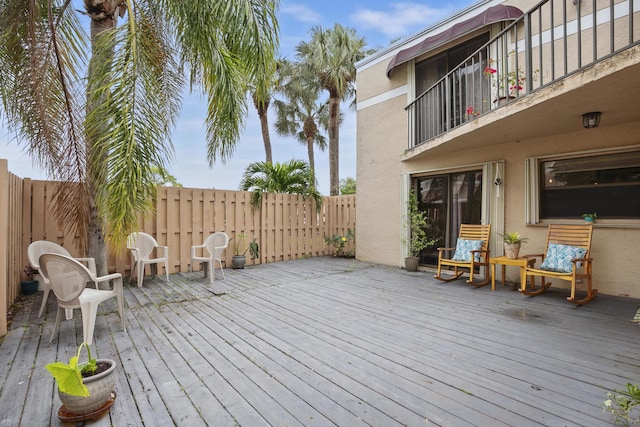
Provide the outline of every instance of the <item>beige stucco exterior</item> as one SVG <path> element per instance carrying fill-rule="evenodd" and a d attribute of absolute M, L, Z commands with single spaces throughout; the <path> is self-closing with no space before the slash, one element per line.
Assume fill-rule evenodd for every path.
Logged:
<path fill-rule="evenodd" d="M 525 253 L 542 253 L 545 248 L 548 221 L 532 221 L 527 193 L 529 183 L 526 178 L 527 159 L 613 149 L 640 148 L 640 111 L 635 105 L 640 97 L 640 88 L 637 77 L 640 73 L 640 47 L 636 46 L 519 99 L 511 105 L 486 114 L 408 151 L 409 129 L 406 107 L 413 99 L 410 82 L 412 62 L 398 66 L 388 78 L 386 67 L 394 53 L 409 45 L 410 40 L 407 45 L 400 44 L 376 60 L 366 61 L 358 65 L 357 162 L 357 213 L 358 259 L 402 267 L 406 251 L 403 241 L 404 195 L 407 191 L 408 177 L 427 175 L 436 171 L 476 169 L 484 165 L 500 165 L 504 167 L 502 191 L 499 196 L 489 191 L 487 204 L 503 207 L 501 212 L 483 216 L 483 223 L 499 219 L 492 229 L 492 255 L 501 255 L 498 232 L 517 231 L 529 238 L 521 251 Z M 592 249 L 595 288 L 601 293 L 640 298 L 640 287 L 635 279 L 640 273 L 640 218 L 627 220 L 602 220 L 595 223 Z M 585 129 L 582 125 L 582 114 L 589 111 L 602 111 L 602 121 L 597 129 Z M 526 4 L 533 6 L 536 2 L 520 1 L 519 6 L 526 11 Z M 580 218 L 559 221 L 563 223 L 583 223 Z M 556 286 L 566 287 L 566 283 L 560 282 Z M 464 17 L 475 13 L 471 9 Z"/>

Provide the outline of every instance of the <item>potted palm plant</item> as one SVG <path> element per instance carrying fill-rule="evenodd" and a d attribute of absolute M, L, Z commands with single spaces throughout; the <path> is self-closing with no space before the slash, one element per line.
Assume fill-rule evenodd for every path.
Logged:
<path fill-rule="evenodd" d="M 502 238 L 503 236 L 505 256 L 510 259 L 517 259 L 518 257 L 521 244 L 527 242 L 528 238 L 522 236 L 517 232 L 508 232 L 500 235 Z"/>
<path fill-rule="evenodd" d="M 408 241 L 405 237 L 405 242 L 408 247 L 408 255 L 405 259 L 405 269 L 408 271 L 417 271 L 419 263 L 419 256 L 421 251 L 436 242 L 427 238 L 426 229 L 428 226 L 428 218 L 425 212 L 419 209 L 417 197 L 414 190 L 411 190 L 407 204 L 408 211 L 407 216 L 407 226 L 409 233 Z"/>
<path fill-rule="evenodd" d="M 112 405 L 115 398 L 115 375 L 116 362 L 111 359 L 92 359 L 89 344 L 83 342 L 79 347 L 76 355 L 71 358 L 68 364 L 59 361 L 48 364 L 46 368 L 54 377 L 58 386 L 58 393 L 63 406 L 59 412 L 59 417 L 64 421 L 79 421 L 94 418 L 108 410 Z M 78 362 L 83 348 L 87 349 L 87 361 L 83 363 Z"/>

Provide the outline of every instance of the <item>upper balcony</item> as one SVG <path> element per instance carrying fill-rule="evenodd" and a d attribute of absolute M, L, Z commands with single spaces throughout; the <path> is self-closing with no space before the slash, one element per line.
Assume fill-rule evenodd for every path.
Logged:
<path fill-rule="evenodd" d="M 640 0 L 613 1 L 593 0 L 544 0 L 507 27 L 417 98 L 408 106 L 409 140 L 405 159 L 413 158 L 428 150 L 447 144 L 463 147 L 489 140 L 496 142 L 514 141 L 557 133 L 571 132 L 582 127 L 581 114 L 594 110 L 606 112 L 608 125 L 640 118 L 636 104 L 640 96 L 638 77 L 640 73 Z"/>

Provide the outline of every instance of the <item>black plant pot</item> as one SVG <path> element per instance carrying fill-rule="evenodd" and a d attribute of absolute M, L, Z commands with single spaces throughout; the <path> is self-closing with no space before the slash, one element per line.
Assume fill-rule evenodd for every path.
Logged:
<path fill-rule="evenodd" d="M 232 258 L 232 268 L 235 269 L 244 269 L 244 268 L 246 261 L 246 256 L 242 255 L 234 255 Z"/>
<path fill-rule="evenodd" d="M 27 295 L 34 294 L 38 289 L 38 281 L 36 280 L 27 280 L 29 281 L 25 281 L 21 282 L 21 293 Z"/>

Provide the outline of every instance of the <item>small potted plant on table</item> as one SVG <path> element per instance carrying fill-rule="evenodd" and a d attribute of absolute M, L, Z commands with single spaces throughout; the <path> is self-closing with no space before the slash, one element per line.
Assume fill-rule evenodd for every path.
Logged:
<path fill-rule="evenodd" d="M 594 222 L 597 217 L 597 213 L 593 212 L 595 213 L 586 213 L 582 215 L 583 218 L 585 222 L 590 224 Z"/>
<path fill-rule="evenodd" d="M 504 241 L 504 248 L 505 256 L 510 259 L 517 259 L 518 257 L 521 244 L 527 242 L 528 238 L 522 236 L 517 232 L 508 232 L 500 235 Z"/>

